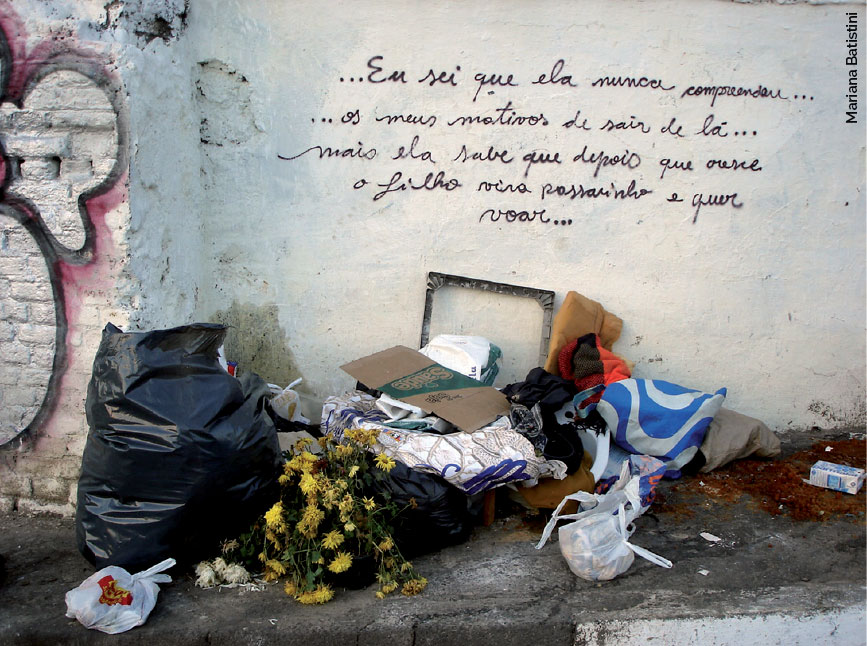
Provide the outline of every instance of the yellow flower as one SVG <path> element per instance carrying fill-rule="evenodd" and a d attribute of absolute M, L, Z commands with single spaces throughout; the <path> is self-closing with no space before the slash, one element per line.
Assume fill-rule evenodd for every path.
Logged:
<path fill-rule="evenodd" d="M 348 488 L 348 484 L 345 480 L 341 478 L 336 481 L 335 484 L 336 489 L 340 491 L 344 491 Z"/>
<path fill-rule="evenodd" d="M 327 584 L 322 584 L 318 586 L 315 592 L 317 603 L 325 603 L 333 598 L 333 590 Z"/>
<path fill-rule="evenodd" d="M 311 464 L 315 463 L 318 459 L 316 455 L 308 451 L 303 451 L 299 456 L 303 462 L 307 462 L 307 463 Z"/>
<path fill-rule="evenodd" d="M 281 562 L 275 559 L 270 559 L 265 562 L 266 571 L 270 571 L 275 573 L 277 576 L 286 574 L 286 569 L 285 565 Z"/>
<path fill-rule="evenodd" d="M 280 485 L 284 485 L 288 483 L 291 479 L 290 476 L 286 475 L 287 474 L 283 474 L 279 476 L 278 481 Z"/>
<path fill-rule="evenodd" d="M 359 432 L 358 437 L 358 442 L 366 446 L 372 446 L 378 441 L 379 433 L 377 429 L 369 428 L 367 429 L 363 429 Z"/>
<path fill-rule="evenodd" d="M 284 526 L 282 502 L 276 502 L 265 514 L 265 519 L 267 527 L 274 530 L 281 530 Z"/>
<path fill-rule="evenodd" d="M 326 549 L 336 550 L 338 546 L 344 542 L 344 535 L 336 530 L 333 530 L 325 534 L 322 544 Z"/>
<path fill-rule="evenodd" d="M 342 514 L 347 514 L 353 509 L 354 503 L 352 496 L 348 494 L 345 494 L 338 506 L 339 509 Z"/>
<path fill-rule="evenodd" d="M 376 504 L 374 500 L 368 497 L 363 497 L 362 502 L 366 510 L 371 511 L 376 510 Z"/>
<path fill-rule="evenodd" d="M 284 467 L 284 474 L 289 475 L 298 472 L 302 471 L 302 462 L 301 457 L 297 455 L 290 460 L 285 462 Z"/>
<path fill-rule="evenodd" d="M 308 505 L 305 509 L 300 522 L 296 526 L 297 531 L 307 538 L 313 538 L 316 536 L 319 524 L 325 515 L 324 512 L 313 505 Z"/>
<path fill-rule="evenodd" d="M 309 471 L 305 471 L 302 476 L 299 485 L 303 493 L 308 494 L 314 493 L 317 491 L 318 485 L 314 477 Z"/>
<path fill-rule="evenodd" d="M 379 545 L 379 550 L 386 551 L 390 550 L 395 546 L 390 536 L 385 539 Z"/>
<path fill-rule="evenodd" d="M 379 599 L 384 599 L 386 595 L 381 591 L 377 591 L 376 593 L 376 597 Z"/>
<path fill-rule="evenodd" d="M 382 592 L 387 595 L 395 591 L 398 587 L 398 583 L 393 581 L 390 583 L 388 583 L 382 586 Z"/>
<path fill-rule="evenodd" d="M 335 451 L 339 459 L 340 458 L 344 458 L 348 457 L 352 454 L 353 450 L 349 445 L 344 444 L 340 444 L 336 446 Z"/>
<path fill-rule="evenodd" d="M 390 457 L 383 453 L 378 453 L 375 459 L 375 463 L 377 467 L 384 471 L 388 472 L 396 466 L 396 462 Z"/>
<path fill-rule="evenodd" d="M 420 577 L 406 582 L 401 589 L 401 593 L 406 596 L 413 596 L 423 591 L 427 584 L 427 579 L 423 577 Z"/>
<path fill-rule="evenodd" d="M 313 444 L 313 438 L 309 437 L 302 437 L 297 440 L 294 445 L 295 451 L 301 452 L 309 445 Z"/>
<path fill-rule="evenodd" d="M 358 472 L 360 468 L 358 465 L 353 465 L 349 470 L 348 474 L 350 478 L 355 477 L 355 476 Z"/>
<path fill-rule="evenodd" d="M 337 556 L 329 563 L 328 568 L 332 573 L 340 573 L 350 569 L 352 562 L 352 556 L 345 552 L 338 552 Z"/>
<path fill-rule="evenodd" d="M 279 536 L 273 533 L 270 529 L 266 529 L 265 537 L 267 541 L 271 542 L 278 551 L 282 549 L 282 544 Z"/>
<path fill-rule="evenodd" d="M 404 561 L 401 566 L 400 568 L 400 572 L 405 572 L 411 569 L 412 568 L 412 564 L 408 561 Z"/>
<path fill-rule="evenodd" d="M 345 523 L 344 528 L 345 532 L 349 533 L 353 532 L 357 529 L 356 528 L 355 524 L 350 521 Z"/>
<path fill-rule="evenodd" d="M 358 431 L 355 429 L 348 429 L 344 432 L 343 437 L 349 440 L 356 440 L 358 436 Z"/>
<path fill-rule="evenodd" d="M 333 598 L 333 590 L 328 585 L 322 584 L 314 590 L 304 592 L 296 596 L 296 600 L 303 604 L 320 604 L 325 603 Z"/>
<path fill-rule="evenodd" d="M 395 561 L 393 557 L 389 557 L 389 558 L 384 559 L 383 564 L 386 568 L 390 570 L 394 567 L 395 563 Z"/>
<path fill-rule="evenodd" d="M 330 438 L 326 436 L 319 437 L 317 441 L 321 449 L 325 450 L 329 444 Z"/>
<path fill-rule="evenodd" d="M 284 586 L 284 593 L 290 596 L 294 596 L 298 591 L 296 583 L 293 581 L 287 581 Z"/>

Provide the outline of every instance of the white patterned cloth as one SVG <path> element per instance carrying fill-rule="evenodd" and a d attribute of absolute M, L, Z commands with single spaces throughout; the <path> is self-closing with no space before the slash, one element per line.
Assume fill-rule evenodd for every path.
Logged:
<path fill-rule="evenodd" d="M 352 428 L 378 428 L 379 434 L 378 441 L 370 450 L 384 453 L 412 468 L 438 475 L 468 494 L 482 492 L 510 482 L 520 482 L 525 486 L 534 486 L 541 477 L 565 478 L 567 466 L 562 462 L 536 457 L 534 448 L 530 442 L 512 429 L 508 417 L 502 417 L 490 425 L 471 433 L 459 432 L 444 435 L 391 428 L 385 425 L 388 417 L 376 407 L 376 398 L 355 390 L 341 396 L 329 397 L 324 403 L 322 417 L 322 431 L 340 440 L 345 430 Z"/>

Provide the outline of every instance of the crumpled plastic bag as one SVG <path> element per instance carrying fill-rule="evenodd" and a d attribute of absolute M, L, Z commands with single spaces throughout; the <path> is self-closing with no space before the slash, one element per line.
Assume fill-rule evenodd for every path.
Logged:
<path fill-rule="evenodd" d="M 632 565 L 635 553 L 661 567 L 672 568 L 672 562 L 628 541 L 635 530 L 633 521 L 649 507 L 643 503 L 640 487 L 642 476 L 631 471 L 631 462 L 623 463 L 620 477 L 607 494 L 592 494 L 580 491 L 565 497 L 552 515 L 535 549 L 542 549 L 559 520 L 572 519 L 572 523 L 560 527 L 558 532 L 560 549 L 571 571 L 577 576 L 589 581 L 599 581 L 610 580 L 623 573 Z M 568 500 L 577 500 L 581 506 L 577 514 L 560 514 Z M 658 460 L 649 458 L 658 466 L 661 471 L 662 463 Z"/>
<path fill-rule="evenodd" d="M 492 387 L 499 372 L 498 360 L 502 357 L 501 349 L 484 337 L 460 335 L 441 334 L 434 337 L 428 344 L 418 351 L 442 365 L 481 382 Z"/>
<path fill-rule="evenodd" d="M 166 583 L 172 580 L 170 576 L 161 572 L 175 565 L 175 559 L 169 558 L 146 570 L 132 575 L 124 569 L 116 566 L 109 566 L 98 571 L 76 588 L 67 592 L 65 596 L 67 608 L 66 616 L 77 620 L 88 629 L 95 629 L 108 634 L 121 633 L 140 625 L 144 624 L 155 605 L 159 590 L 157 583 Z"/>

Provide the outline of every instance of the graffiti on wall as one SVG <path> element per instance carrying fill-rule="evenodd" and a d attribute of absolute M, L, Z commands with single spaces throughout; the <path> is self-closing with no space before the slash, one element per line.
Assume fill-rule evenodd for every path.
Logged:
<path fill-rule="evenodd" d="M 118 80 L 103 57 L 76 44 L 67 34 L 53 34 L 34 45 L 21 20 L 5 3 L 0 3 L 0 218 L 0 357 L 0 445 L 33 437 L 56 407 L 63 377 L 70 364 L 71 347 L 81 342 L 71 336 L 71 322 L 80 318 L 84 286 L 95 265 L 104 262 L 112 241 L 104 218 L 125 196 L 125 171 L 127 167 L 126 114 Z"/>

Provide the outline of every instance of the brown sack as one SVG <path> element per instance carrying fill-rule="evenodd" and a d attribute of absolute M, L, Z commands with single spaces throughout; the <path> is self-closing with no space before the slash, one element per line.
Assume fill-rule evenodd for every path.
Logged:
<path fill-rule="evenodd" d="M 779 438 L 761 421 L 725 408 L 720 408 L 710 424 L 700 449 L 706 460 L 705 464 L 699 471 L 709 472 L 734 460 L 752 456 L 769 458 L 780 455 L 781 449 Z"/>

